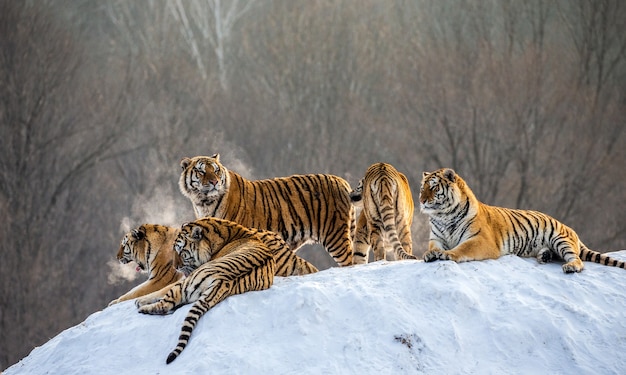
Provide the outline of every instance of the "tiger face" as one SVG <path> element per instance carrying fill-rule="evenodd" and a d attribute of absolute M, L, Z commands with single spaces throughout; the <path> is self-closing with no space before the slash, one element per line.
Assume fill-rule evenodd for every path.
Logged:
<path fill-rule="evenodd" d="M 138 266 L 138 270 L 145 271 L 147 270 L 146 248 L 148 246 L 148 242 L 146 238 L 146 233 L 144 227 L 140 227 L 130 231 L 122 238 L 119 250 L 117 254 L 117 258 L 122 264 L 126 264 L 132 261 L 136 262 Z"/>
<path fill-rule="evenodd" d="M 189 223 L 183 225 L 174 242 L 174 249 L 179 256 L 181 263 L 178 270 L 182 272 L 187 276 L 201 265 L 211 260 L 211 251 L 200 251 L 200 243 L 203 238 L 204 227 L 203 227 Z"/>
<path fill-rule="evenodd" d="M 182 193 L 192 199 L 196 204 L 203 205 L 209 204 L 217 200 L 226 191 L 227 175 L 227 170 L 219 163 L 219 154 L 215 154 L 210 157 L 203 156 L 199 156 L 192 158 L 183 158 L 180 165 L 183 170 L 180 177 L 179 184 Z"/>
<path fill-rule="evenodd" d="M 427 214 L 437 212 L 444 212 L 454 208 L 456 203 L 460 201 L 461 193 L 456 183 L 456 173 L 451 169 L 447 168 L 438 170 L 434 172 L 424 172 L 421 184 L 420 195 L 420 208 L 421 212 Z"/>

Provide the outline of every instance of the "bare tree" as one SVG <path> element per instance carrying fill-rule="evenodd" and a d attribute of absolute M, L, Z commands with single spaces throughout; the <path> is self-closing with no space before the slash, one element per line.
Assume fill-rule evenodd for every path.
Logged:
<path fill-rule="evenodd" d="M 61 295 L 60 290 L 69 290 L 76 280 L 68 277 L 66 271 L 74 260 L 82 256 L 89 238 L 83 236 L 84 241 L 72 241 L 72 226 L 80 219 L 75 216 L 82 208 L 75 205 L 79 197 L 92 195 L 91 186 L 80 179 L 88 174 L 93 180 L 101 163 L 115 155 L 115 145 L 121 140 L 127 118 L 122 119 L 125 96 L 104 97 L 111 92 L 77 89 L 85 56 L 81 47 L 75 43 L 70 31 L 56 26 L 51 13 L 36 4 L 2 2 L 2 29 L 0 59 L 0 100 L 3 104 L 0 113 L 0 160 L 0 205 L 8 214 L 2 229 L 2 249 L 6 260 L 0 263 L 0 273 L 3 279 L 0 295 L 0 322 L 3 348 L 15 337 L 21 337 L 21 347 L 2 350 L 0 361 L 4 364 L 23 355 L 26 348 L 41 344 L 50 333 L 49 305 L 55 306 L 55 316 L 61 319 L 77 319 L 74 300 L 78 295 Z M 133 81 L 120 76 L 124 84 L 118 92 L 124 92 Z M 84 314 L 86 305 L 78 309 Z M 83 229 L 93 228 L 87 223 Z M 18 320 L 24 326 L 16 326 Z"/>
<path fill-rule="evenodd" d="M 236 23 L 245 13 L 249 11 L 253 3 L 252 1 L 247 1 L 242 4 L 239 0 L 228 1 L 223 3 L 219 0 L 196 0 L 184 3 L 179 0 L 167 3 L 171 13 L 179 23 L 181 32 L 198 66 L 201 75 L 206 81 L 209 70 L 206 51 L 210 46 L 218 65 L 219 81 L 222 89 L 227 91 L 229 87 L 228 80 L 228 69 L 227 48 L 232 31 Z"/>

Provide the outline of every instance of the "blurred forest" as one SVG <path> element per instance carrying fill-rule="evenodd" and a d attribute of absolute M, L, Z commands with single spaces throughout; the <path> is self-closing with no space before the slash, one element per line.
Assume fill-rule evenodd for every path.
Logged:
<path fill-rule="evenodd" d="M 225 166 L 251 179 L 304 173 L 331 173 L 344 177 L 354 186 L 372 162 L 387 161 L 408 176 L 416 201 L 422 172 L 450 166 L 465 178 L 481 201 L 490 204 L 544 211 L 574 228 L 589 247 L 601 251 L 626 249 L 626 2 L 617 0 L 307 0 L 219 1 L 0 0 L 0 211 L 2 215 L 0 277 L 0 370 L 14 363 L 64 329 L 77 324 L 144 279 L 145 275 L 129 282 L 119 276 L 115 257 L 123 231 L 145 222 L 177 225 L 194 217 L 191 205 L 177 189 L 181 157 L 219 152 Z M 413 231 L 415 252 L 420 256 L 427 243 L 427 222 L 417 209 Z M 309 247 L 300 252 L 322 269 L 333 263 L 320 247 Z"/>

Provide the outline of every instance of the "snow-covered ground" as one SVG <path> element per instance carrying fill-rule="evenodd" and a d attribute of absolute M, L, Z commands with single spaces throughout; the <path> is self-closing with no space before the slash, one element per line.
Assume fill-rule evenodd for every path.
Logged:
<path fill-rule="evenodd" d="M 188 305 L 167 316 L 150 316 L 139 314 L 131 300 L 95 313 L 80 324 L 64 331 L 5 371 L 3 375 L 30 374 L 339 374 L 624 374 L 626 370 L 626 270 L 585 262 L 586 269 L 580 274 L 563 274 L 560 262 L 541 266 L 533 259 L 507 256 L 497 260 L 458 264 L 451 262 L 424 263 L 419 261 L 381 262 L 341 269 L 335 268 L 307 276 L 277 279 L 269 290 L 229 297 L 201 318 L 186 349 L 172 364 L 165 365 L 165 358 L 176 345 L 182 322 L 189 309 Z M 617 258 L 626 260 L 626 251 L 611 253 Z"/>

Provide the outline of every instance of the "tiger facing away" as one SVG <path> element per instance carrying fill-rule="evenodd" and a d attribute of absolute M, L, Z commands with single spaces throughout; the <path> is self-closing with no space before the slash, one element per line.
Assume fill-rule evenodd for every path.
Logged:
<path fill-rule="evenodd" d="M 193 303 L 183 323 L 177 346 L 168 356 L 166 362 L 168 364 L 175 360 L 186 346 L 198 321 L 205 313 L 227 297 L 246 292 L 268 289 L 272 285 L 275 272 L 275 261 L 272 253 L 262 242 L 242 239 L 230 244 L 235 247 L 229 254 L 202 265 L 185 278 L 160 290 L 137 299 L 136 304 L 140 313 L 164 315 L 184 304 Z"/>
<path fill-rule="evenodd" d="M 124 265 L 134 260 L 138 265 L 138 270 L 148 271 L 149 279 L 135 287 L 125 294 L 110 302 L 108 306 L 124 301 L 136 298 L 158 290 L 180 279 L 185 275 L 176 269 L 181 266 L 180 258 L 173 248 L 178 229 L 171 227 L 153 224 L 144 224 L 134 229 L 124 235 L 116 258 Z"/>
<path fill-rule="evenodd" d="M 495 259 L 505 255 L 512 254 L 524 257 L 536 257 L 540 264 L 548 262 L 555 256 L 566 262 L 562 267 L 565 273 L 580 272 L 584 269 L 583 260 L 621 268 L 625 268 L 625 263 L 587 248 L 579 239 L 575 231 L 553 218 L 541 212 L 497 207 L 484 204 L 478 200 L 462 178 L 451 169 L 445 168 L 429 173 L 425 172 L 421 183 L 420 202 L 421 211 L 429 216 L 431 230 L 428 250 L 424 255 L 424 261 L 429 262 L 440 259 L 461 262 L 474 260 Z"/>
<path fill-rule="evenodd" d="M 412 254 L 411 226 L 414 212 L 414 204 L 407 178 L 390 164 L 384 163 L 375 163 L 370 166 L 354 191 L 350 192 L 350 198 L 355 205 L 362 205 L 362 209 L 357 222 L 354 244 L 353 264 L 367 263 L 370 246 L 374 253 L 375 261 L 386 259 L 387 252 L 392 250 L 396 260 L 405 259 L 417 259 Z"/>
<path fill-rule="evenodd" d="M 191 200 L 197 218 L 214 217 L 236 222 L 246 227 L 273 231 L 281 235 L 291 249 L 295 251 L 307 243 L 321 243 L 340 266 L 352 265 L 352 233 L 354 229 L 354 210 L 349 197 L 351 189 L 347 181 L 337 176 L 326 174 L 293 175 L 288 177 L 250 181 L 232 171 L 227 170 L 219 161 L 219 153 L 212 156 L 198 156 L 191 158 L 184 158 L 181 162 L 182 171 L 179 181 L 181 193 Z"/>
<path fill-rule="evenodd" d="M 212 260 L 221 258 L 238 247 L 232 244 L 243 240 L 260 242 L 272 252 L 276 263 L 275 276 L 284 276 L 303 275 L 318 272 L 317 268 L 309 262 L 297 256 L 287 245 L 280 235 L 274 232 L 245 227 L 237 223 L 226 220 L 208 217 L 188 223 L 183 224 L 174 241 L 174 248 L 181 261 L 180 270 L 188 274 L 203 264 Z"/>

